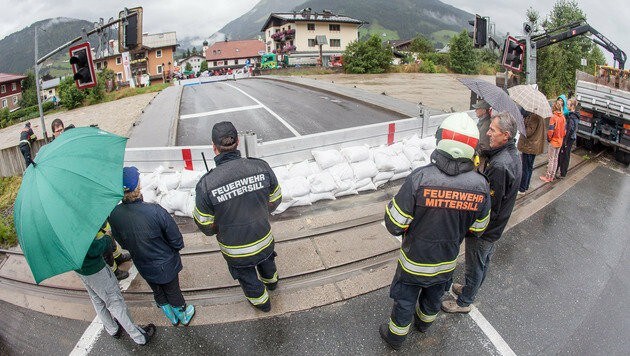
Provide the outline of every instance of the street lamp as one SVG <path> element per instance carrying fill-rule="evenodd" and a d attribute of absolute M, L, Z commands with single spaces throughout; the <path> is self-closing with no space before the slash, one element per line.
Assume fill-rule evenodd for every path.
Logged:
<path fill-rule="evenodd" d="M 38 31 L 41 30 L 45 32 L 45 29 L 36 27 L 35 29 L 34 44 L 34 53 L 35 61 L 34 66 L 36 86 L 37 95 L 38 107 L 41 123 L 43 134 L 44 142 L 48 144 L 48 139 L 45 122 L 44 120 L 42 104 L 41 99 L 41 92 L 39 74 L 39 68 L 37 63 L 38 61 Z"/>

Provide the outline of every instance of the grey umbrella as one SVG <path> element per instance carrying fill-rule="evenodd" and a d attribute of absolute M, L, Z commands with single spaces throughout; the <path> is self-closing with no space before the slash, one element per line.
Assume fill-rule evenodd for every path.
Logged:
<path fill-rule="evenodd" d="M 499 87 L 491 83 L 481 79 L 471 78 L 459 78 L 458 80 L 472 91 L 489 103 L 494 110 L 500 112 L 508 112 L 516 121 L 519 132 L 525 136 L 525 128 L 523 116 L 515 102 L 510 98 L 508 94 Z"/>

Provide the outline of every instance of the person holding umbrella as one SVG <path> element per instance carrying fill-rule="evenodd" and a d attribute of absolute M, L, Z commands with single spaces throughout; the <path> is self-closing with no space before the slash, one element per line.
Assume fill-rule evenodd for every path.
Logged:
<path fill-rule="evenodd" d="M 153 323 L 143 327 L 135 325 L 130 316 L 119 286 L 118 281 L 111 270 L 106 265 L 102 256 L 105 251 L 110 248 L 110 232 L 103 229 L 107 224 L 103 224 L 89 248 L 81 268 L 75 270 L 84 284 L 95 310 L 107 333 L 115 338 L 120 338 L 123 328 L 138 345 L 146 345 L 156 333 L 156 328 Z"/>
<path fill-rule="evenodd" d="M 124 196 L 121 204 L 117 205 L 111 213 L 109 219 L 115 239 L 131 253 L 134 263 L 140 274 L 147 282 L 153 291 L 155 301 L 170 322 L 175 326 L 179 323 L 187 326 L 195 314 L 195 307 L 185 302 L 179 283 L 178 273 L 183 269 L 179 252 L 184 246 L 183 237 L 171 215 L 158 204 L 145 203 L 142 198 L 139 181 L 139 170 L 135 167 L 123 167 L 123 182 Z"/>

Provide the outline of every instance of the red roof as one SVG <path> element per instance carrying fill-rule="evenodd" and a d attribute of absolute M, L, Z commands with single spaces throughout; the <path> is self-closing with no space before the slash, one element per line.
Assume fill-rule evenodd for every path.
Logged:
<path fill-rule="evenodd" d="M 14 74 L 0 73 L 0 83 L 18 81 L 16 80 L 21 80 L 27 78 L 26 76 L 22 75 Z"/>
<path fill-rule="evenodd" d="M 216 42 L 206 50 L 206 59 L 210 61 L 256 57 L 260 56 L 259 51 L 265 51 L 265 45 L 262 41 L 256 40 L 243 40 L 241 41 L 227 41 Z"/>

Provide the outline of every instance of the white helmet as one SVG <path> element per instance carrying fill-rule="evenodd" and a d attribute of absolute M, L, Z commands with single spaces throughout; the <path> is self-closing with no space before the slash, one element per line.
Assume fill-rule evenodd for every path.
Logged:
<path fill-rule="evenodd" d="M 456 113 L 447 117 L 441 124 L 436 132 L 437 144 L 437 149 L 447 153 L 454 158 L 464 158 L 472 160 L 479 140 L 479 131 L 473 119 L 466 113 Z"/>

